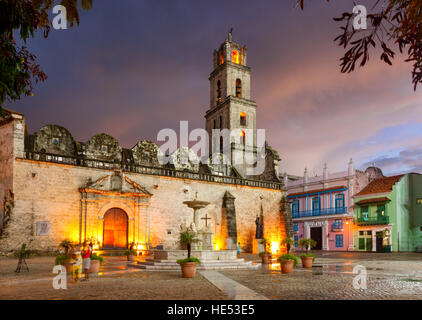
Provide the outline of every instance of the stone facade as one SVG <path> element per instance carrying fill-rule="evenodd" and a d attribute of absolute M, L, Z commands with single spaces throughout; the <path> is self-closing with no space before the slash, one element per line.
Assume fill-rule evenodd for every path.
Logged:
<path fill-rule="evenodd" d="M 284 193 L 278 190 L 221 184 L 159 176 L 124 173 L 122 174 L 154 194 L 139 205 L 134 198 L 128 198 L 121 195 L 109 194 L 84 197 L 79 189 L 92 180 L 101 179 L 114 172 L 110 170 L 89 168 L 41 162 L 22 159 L 16 159 L 14 166 L 14 182 L 15 205 L 10 223 L 0 241 L 0 250 L 15 250 L 23 243 L 33 239 L 30 247 L 42 250 L 54 249 L 62 239 L 69 238 L 75 241 L 79 240 L 80 228 L 86 226 L 86 232 L 82 231 L 82 239 L 95 238 L 102 243 L 102 220 L 97 219 L 103 217 L 108 209 L 115 207 L 122 208 L 134 222 L 129 227 L 129 240 L 142 243 L 147 242 L 149 237 L 152 246 L 163 244 L 165 248 L 173 248 L 177 240 L 179 227 L 182 222 L 192 222 L 192 210 L 183 205 L 183 201 L 192 199 L 196 191 L 202 200 L 211 202 L 210 206 L 201 210 L 201 216 L 207 213 L 215 227 L 215 237 L 221 249 L 225 242 L 221 239 L 222 231 L 227 226 L 222 226 L 224 194 L 228 191 L 236 197 L 234 201 L 236 208 L 237 236 L 242 245 L 248 247 L 254 235 L 255 217 L 260 210 L 260 203 L 264 203 L 265 237 L 281 239 L 285 232 L 280 210 L 280 202 Z M 38 221 L 48 221 L 52 225 L 49 236 L 36 236 L 35 227 Z M 86 205 L 88 212 L 83 211 L 82 216 L 86 214 L 86 218 L 79 218 Z M 135 235 L 131 229 L 135 227 Z"/>
<path fill-rule="evenodd" d="M 194 199 L 196 192 L 199 199 L 211 203 L 205 208 L 200 210 L 200 218 L 207 214 L 214 229 L 214 248 L 226 249 L 228 237 L 233 243 L 240 242 L 245 252 L 252 249 L 255 232 L 255 217 L 262 214 L 264 222 L 264 235 L 269 242 L 279 245 L 286 232 L 286 220 L 290 218 L 285 205 L 285 194 L 278 176 L 278 154 L 266 144 L 263 153 L 265 169 L 261 175 L 248 176 L 233 166 L 233 155 L 243 156 L 250 152 L 256 154 L 256 103 L 250 99 L 250 69 L 246 64 L 246 48 L 234 43 L 230 35 L 214 55 L 214 70 L 211 75 L 211 104 L 206 116 L 206 128 L 209 133 L 215 127 L 214 122 L 219 121 L 218 129 L 252 129 L 251 143 L 246 136 L 246 144 L 240 146 L 235 140 L 230 141 L 231 159 L 214 153 L 210 159 L 219 158 L 219 163 L 209 163 L 207 159 L 199 159 L 193 151 L 185 147 L 179 148 L 169 156 L 171 162 L 164 164 L 160 160 L 163 156 L 155 142 L 143 140 L 130 149 L 122 148 L 116 139 L 105 133 L 95 135 L 86 142 L 75 141 L 69 131 L 61 126 L 49 125 L 32 134 L 25 134 L 25 120 L 22 114 L 6 110 L 6 114 L 0 117 L 0 190 L 0 251 L 16 250 L 25 242 L 31 249 L 56 250 L 59 242 L 66 238 L 79 242 L 92 239 L 101 246 L 106 236 L 112 245 L 117 237 L 121 246 L 122 237 L 125 246 L 132 242 L 150 247 L 176 248 L 181 223 L 192 223 L 193 211 L 182 202 Z M 120 224 L 116 229 L 105 229 L 113 223 Z M 181 159 L 187 156 L 189 161 L 185 164 Z M 217 95 L 217 80 L 221 86 Z"/>

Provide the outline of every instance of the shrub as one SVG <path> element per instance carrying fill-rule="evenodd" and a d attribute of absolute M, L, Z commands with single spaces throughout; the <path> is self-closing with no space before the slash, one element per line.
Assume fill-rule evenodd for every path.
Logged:
<path fill-rule="evenodd" d="M 280 262 L 290 260 L 294 260 L 294 267 L 295 267 L 299 264 L 299 260 L 297 256 L 292 254 L 284 254 L 280 256 L 277 260 Z"/>
<path fill-rule="evenodd" d="M 91 257 L 91 260 L 99 260 L 100 262 L 100 264 L 102 264 L 104 260 L 104 259 L 103 257 L 98 255 L 95 253 L 93 253 Z"/>
<path fill-rule="evenodd" d="M 188 255 L 188 259 L 191 255 L 191 245 L 194 243 L 200 242 L 201 240 L 197 238 L 197 237 L 196 233 L 189 229 L 179 233 L 179 242 L 181 246 L 185 246 L 187 247 Z"/>
<path fill-rule="evenodd" d="M 301 259 L 303 257 L 307 258 L 305 257 L 312 257 L 313 259 L 313 263 L 315 260 L 315 255 L 310 253 L 306 253 L 308 254 L 302 254 L 300 255 Z"/>
<path fill-rule="evenodd" d="M 55 265 L 66 265 L 64 264 L 68 261 L 70 261 L 70 257 L 67 255 L 57 255 L 55 261 Z"/>
<path fill-rule="evenodd" d="M 282 244 L 286 245 L 288 255 L 290 252 L 291 248 L 294 244 L 295 242 L 293 237 L 287 237 L 282 240 Z"/>
<path fill-rule="evenodd" d="M 316 246 L 316 241 L 310 238 L 303 238 L 299 240 L 299 246 L 304 249 L 305 249 L 307 253 L 312 248 Z"/>
<path fill-rule="evenodd" d="M 126 257 L 127 256 L 132 255 L 136 256 L 137 254 L 137 252 L 136 251 L 131 249 L 127 249 L 125 252 Z"/>
<path fill-rule="evenodd" d="M 199 266 L 200 264 L 200 260 L 197 258 L 193 257 L 189 257 L 184 259 L 179 259 L 178 258 L 177 263 L 185 265 L 188 262 L 196 262 Z"/>
<path fill-rule="evenodd" d="M 70 251 L 74 246 L 72 242 L 73 241 L 67 240 L 69 239 L 65 239 L 61 241 L 59 245 L 59 248 L 64 250 L 65 251 L 65 255 L 68 255 Z"/>
<path fill-rule="evenodd" d="M 260 258 L 261 256 L 267 254 L 271 254 L 269 252 L 265 251 L 264 252 L 260 252 L 259 254 Z"/>

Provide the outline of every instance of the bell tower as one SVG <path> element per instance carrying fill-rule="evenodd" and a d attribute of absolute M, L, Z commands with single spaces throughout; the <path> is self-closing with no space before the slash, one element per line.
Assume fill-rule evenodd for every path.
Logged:
<path fill-rule="evenodd" d="M 225 40 L 213 54 L 213 70 L 210 75 L 209 79 L 210 83 L 210 106 L 205 116 L 206 120 L 206 129 L 209 135 L 210 141 L 210 154 L 217 152 L 223 152 L 231 155 L 231 162 L 236 168 L 242 176 L 245 176 L 246 165 L 244 159 L 247 153 L 256 154 L 256 110 L 257 106 L 255 102 L 251 100 L 251 69 L 247 65 L 247 51 L 246 46 L 242 46 L 232 40 L 232 29 Z M 221 130 L 226 129 L 230 130 L 231 134 L 230 141 L 212 135 L 213 129 Z"/>

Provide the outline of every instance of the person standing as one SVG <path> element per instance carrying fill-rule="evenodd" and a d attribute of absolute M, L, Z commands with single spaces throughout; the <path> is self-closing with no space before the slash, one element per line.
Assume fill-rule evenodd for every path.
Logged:
<path fill-rule="evenodd" d="M 238 244 L 237 249 L 237 253 L 240 257 L 241 253 L 241 245 L 239 241 Z"/>
<path fill-rule="evenodd" d="M 83 264 L 83 268 L 84 276 L 85 276 L 84 280 L 87 281 L 89 280 L 89 273 L 92 250 L 92 247 L 90 243 L 87 247 L 86 242 L 84 245 L 84 249 L 82 252 Z"/>

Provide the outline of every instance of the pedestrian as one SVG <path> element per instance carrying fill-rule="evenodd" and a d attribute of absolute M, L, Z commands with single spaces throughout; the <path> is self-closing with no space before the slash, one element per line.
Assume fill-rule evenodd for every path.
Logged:
<path fill-rule="evenodd" d="M 91 258 L 92 253 L 92 249 L 91 242 L 88 246 L 85 242 L 84 245 L 84 250 L 82 251 L 83 267 L 84 276 L 85 276 L 83 280 L 86 281 L 90 280 L 89 279 L 89 273 Z"/>
<path fill-rule="evenodd" d="M 239 241 L 238 244 L 237 249 L 237 253 L 240 257 L 241 253 L 241 246 Z"/>

